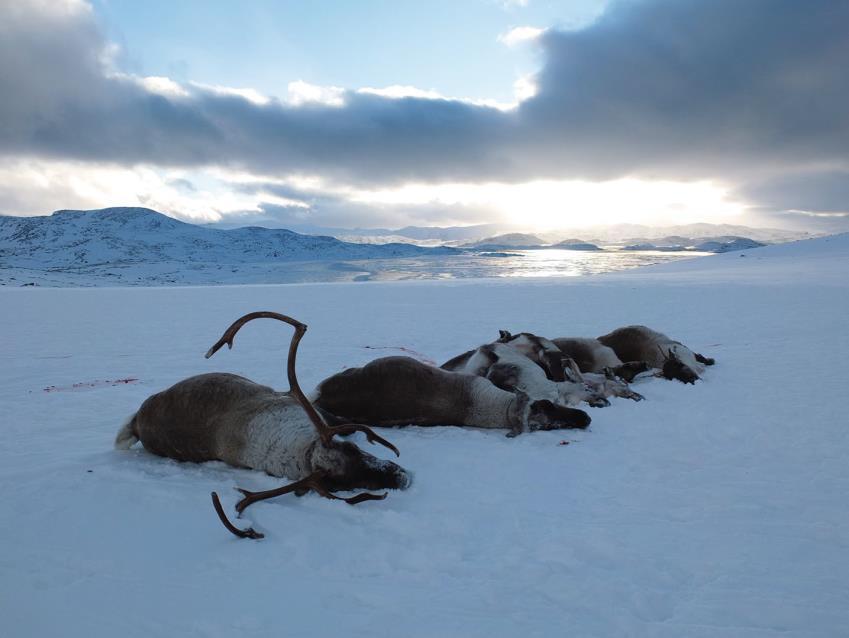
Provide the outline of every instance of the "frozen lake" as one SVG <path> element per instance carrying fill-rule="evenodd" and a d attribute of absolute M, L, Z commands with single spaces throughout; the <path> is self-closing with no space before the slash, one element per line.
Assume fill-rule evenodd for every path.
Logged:
<path fill-rule="evenodd" d="M 607 273 L 647 265 L 703 256 L 711 253 L 647 251 L 582 251 L 553 249 L 519 250 L 425 258 L 366 260 L 340 262 L 329 265 L 327 273 L 338 273 L 338 278 L 326 279 L 334 281 L 352 280 L 356 281 L 375 280 L 380 281 L 422 279 L 463 279 L 517 277 L 567 277 Z"/>
<path fill-rule="evenodd" d="M 105 264 L 101 263 L 61 269 L 0 268 L 0 285 L 15 286 L 34 284 L 41 286 L 139 286 L 164 285 L 268 284 L 379 281 L 514 278 L 519 277 L 530 278 L 571 277 L 621 271 L 641 266 L 706 256 L 712 253 L 647 251 L 582 251 L 551 249 L 516 250 L 407 258 L 397 257 L 384 259 L 293 261 L 230 264 L 226 263 L 161 261 L 144 263 L 134 262 Z"/>

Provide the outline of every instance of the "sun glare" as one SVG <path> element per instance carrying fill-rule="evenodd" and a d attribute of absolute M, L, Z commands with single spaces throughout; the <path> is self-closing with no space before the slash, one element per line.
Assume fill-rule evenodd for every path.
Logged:
<path fill-rule="evenodd" d="M 351 199 L 355 201 L 379 205 L 427 205 L 475 207 L 490 209 L 497 221 L 544 230 L 554 230 L 559 228 L 619 223 L 634 223 L 663 225 L 699 222 L 721 222 L 731 220 L 744 212 L 744 205 L 731 199 L 726 189 L 710 181 L 691 182 L 649 181 L 634 179 L 621 179 L 606 182 L 564 181 L 536 181 L 519 184 L 490 183 L 482 184 L 410 184 L 394 189 L 356 192 Z"/>

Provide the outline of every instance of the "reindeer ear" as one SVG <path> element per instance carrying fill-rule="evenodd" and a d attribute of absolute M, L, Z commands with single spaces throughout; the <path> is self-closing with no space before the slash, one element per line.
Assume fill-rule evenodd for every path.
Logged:
<path fill-rule="evenodd" d="M 499 330 L 499 341 L 508 341 L 512 339 L 512 335 L 509 331 L 503 330 Z"/>

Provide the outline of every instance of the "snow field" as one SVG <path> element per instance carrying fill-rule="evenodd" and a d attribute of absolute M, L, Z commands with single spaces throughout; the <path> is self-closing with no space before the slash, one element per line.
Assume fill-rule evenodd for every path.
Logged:
<path fill-rule="evenodd" d="M 849 626 L 849 480 L 846 377 L 849 239 L 841 237 L 760 249 L 744 259 L 732 254 L 597 277 L 556 280 L 342 284 L 201 288 L 1 289 L 0 324 L 5 340 L 0 393 L 0 500 L 0 616 L 7 636 L 563 636 L 838 636 Z M 538 432 L 507 440 L 500 431 L 447 428 L 409 428 L 380 431 L 401 449 L 400 463 L 416 474 L 412 488 L 354 508 L 313 495 L 277 499 L 250 507 L 245 518 L 268 535 L 263 541 L 240 541 L 226 532 L 212 510 L 208 492 L 218 490 L 230 512 L 236 499 L 229 487 L 268 488 L 281 480 L 218 463 L 182 464 L 150 455 L 138 447 L 126 453 L 110 449 L 116 430 L 147 396 L 191 374 L 224 369 L 285 390 L 283 367 L 290 329 L 275 322 L 254 322 L 238 335 L 234 349 L 204 361 L 203 354 L 235 317 L 258 308 L 286 312 L 310 325 L 299 354 L 299 378 L 306 389 L 338 370 L 393 352 L 365 347 L 406 347 L 438 361 L 495 338 L 499 328 L 557 336 L 594 336 L 624 324 L 645 323 L 718 360 L 695 387 L 653 379 L 635 384 L 645 402 L 615 400 L 610 408 L 589 409 L 594 421 L 588 432 Z M 128 379 L 139 382 L 74 389 L 74 383 Z M 362 447 L 383 457 L 390 453 L 357 438 Z"/>

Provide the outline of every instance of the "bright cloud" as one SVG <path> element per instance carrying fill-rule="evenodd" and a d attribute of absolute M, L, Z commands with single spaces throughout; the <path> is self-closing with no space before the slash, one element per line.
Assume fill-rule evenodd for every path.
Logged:
<path fill-rule="evenodd" d="M 306 104 L 316 104 L 334 107 L 339 107 L 344 106 L 345 102 L 344 97 L 345 91 L 341 87 L 329 86 L 321 86 L 308 83 L 302 80 L 297 80 L 288 84 L 288 95 L 287 102 L 294 106 L 300 106 Z"/>
<path fill-rule="evenodd" d="M 395 99 L 412 98 L 424 100 L 437 100 L 451 102 L 459 102 L 475 106 L 482 106 L 503 111 L 508 111 L 517 107 L 520 99 L 515 102 L 501 102 L 489 99 L 480 99 L 446 96 L 432 89 L 428 90 L 406 85 L 392 85 L 382 88 L 365 87 L 356 90 L 356 94 L 367 95 L 373 95 L 389 99 Z M 518 92 L 516 92 L 517 98 L 519 98 Z"/>
<path fill-rule="evenodd" d="M 527 100 L 535 96 L 539 90 L 533 75 L 519 77 L 514 83 L 513 88 L 517 101 L 520 102 Z"/>
<path fill-rule="evenodd" d="M 212 85 L 196 82 L 188 83 L 192 86 L 215 95 L 222 96 L 238 97 L 258 106 L 264 106 L 270 103 L 271 99 L 268 97 L 251 88 L 239 88 L 216 85 Z"/>
<path fill-rule="evenodd" d="M 149 76 L 150 77 L 135 78 L 147 91 L 168 97 L 177 98 L 188 97 L 189 93 L 186 89 L 176 82 L 167 77 Z"/>
<path fill-rule="evenodd" d="M 505 33 L 498 36 L 498 41 L 512 47 L 522 43 L 535 40 L 541 36 L 545 31 L 545 29 L 527 26 L 516 27 Z"/>
<path fill-rule="evenodd" d="M 352 201 L 381 205 L 397 205 L 402 204 L 482 207 L 490 210 L 503 222 L 542 230 L 632 221 L 637 217 L 642 223 L 673 224 L 701 221 L 712 222 L 738 221 L 746 206 L 741 202 L 733 200 L 727 188 L 710 182 L 680 182 L 621 179 L 607 182 L 567 181 L 544 180 L 517 184 L 492 183 L 478 184 L 410 184 L 394 189 L 352 191 L 349 195 Z"/>
<path fill-rule="evenodd" d="M 250 194 L 240 192 L 218 176 L 202 171 L 189 171 L 177 169 L 159 169 L 145 166 L 127 167 L 76 162 L 40 160 L 7 160 L 0 161 L 0 203 L 5 214 L 22 215 L 37 215 L 46 214 L 58 209 L 88 209 L 119 205 L 130 206 L 145 206 L 187 221 L 202 222 L 216 222 L 231 214 L 260 210 L 260 202 L 285 207 L 306 209 L 308 205 L 301 201 L 262 191 Z"/>

